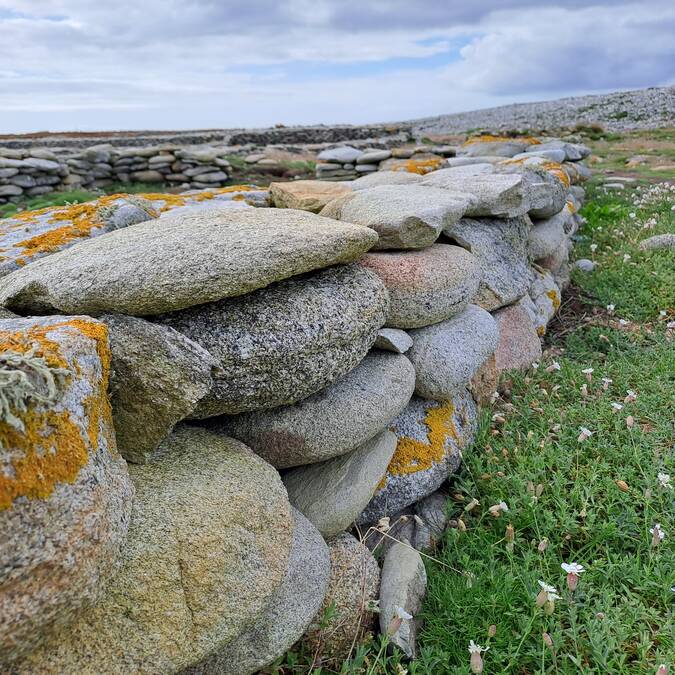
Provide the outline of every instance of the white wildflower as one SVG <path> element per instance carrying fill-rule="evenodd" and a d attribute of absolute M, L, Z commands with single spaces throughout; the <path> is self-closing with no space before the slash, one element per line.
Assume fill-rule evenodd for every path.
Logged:
<path fill-rule="evenodd" d="M 580 427 L 580 433 L 578 437 L 578 442 L 582 442 L 586 440 L 592 436 L 593 432 L 588 429 L 585 427 Z"/>
<path fill-rule="evenodd" d="M 665 473 L 658 473 L 657 478 L 661 486 L 666 489 L 672 489 L 671 478 L 669 474 Z"/>

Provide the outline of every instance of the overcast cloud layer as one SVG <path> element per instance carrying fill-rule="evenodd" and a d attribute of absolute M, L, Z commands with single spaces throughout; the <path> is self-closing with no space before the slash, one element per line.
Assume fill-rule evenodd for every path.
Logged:
<path fill-rule="evenodd" d="M 406 119 L 523 101 L 675 83 L 675 4 L 670 0 L 621 1 L 467 0 L 246 0 L 0 0 L 0 133 L 53 130 L 213 128 L 307 123 L 368 122 Z"/>

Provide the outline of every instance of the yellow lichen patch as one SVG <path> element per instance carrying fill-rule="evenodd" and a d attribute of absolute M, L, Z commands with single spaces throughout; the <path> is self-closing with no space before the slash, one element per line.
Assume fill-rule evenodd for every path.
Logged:
<path fill-rule="evenodd" d="M 570 180 L 568 175 L 560 163 L 549 161 L 551 162 L 546 162 L 541 165 L 542 168 L 559 179 L 567 189 L 570 187 Z"/>
<path fill-rule="evenodd" d="M 537 329 L 537 333 L 539 337 L 543 337 L 545 334 L 546 330 L 544 326 L 539 326 Z"/>
<path fill-rule="evenodd" d="M 555 310 L 559 308 L 561 303 L 559 295 L 556 290 L 552 289 L 548 291 L 547 290 L 546 294 L 551 301 Z"/>
<path fill-rule="evenodd" d="M 440 167 L 443 161 L 443 158 L 430 158 L 428 159 L 412 159 L 408 160 L 403 164 L 398 166 L 392 167 L 392 171 L 406 171 L 410 173 L 415 173 L 421 175 L 434 171 Z"/>
<path fill-rule="evenodd" d="M 91 320 L 75 318 L 44 326 L 35 326 L 19 331 L 0 331 L 0 351 L 12 350 L 24 353 L 34 349 L 37 356 L 43 357 L 48 366 L 73 370 L 62 353 L 60 345 L 47 336 L 60 328 L 70 328 L 95 341 L 102 369 L 98 388 L 82 402 L 88 424 L 85 435 L 67 410 L 30 410 L 18 414 L 24 426 L 22 431 L 5 422 L 0 420 L 0 447 L 10 450 L 15 455 L 5 467 L 0 467 L 0 510 L 10 507 L 16 498 L 23 496 L 31 499 L 48 497 L 58 483 L 73 483 L 88 460 L 89 448 L 97 449 L 101 421 L 106 429 L 112 429 L 110 404 L 107 395 L 107 385 L 111 359 L 105 325 Z M 114 438 L 108 437 L 108 448 L 114 450 Z"/>
<path fill-rule="evenodd" d="M 457 439 L 458 435 L 452 419 L 455 409 L 452 402 L 446 402 L 437 407 L 431 407 L 426 411 L 424 423 L 428 429 L 427 442 L 407 437 L 399 437 L 396 450 L 388 467 L 387 473 L 391 475 L 398 475 L 409 474 L 428 469 L 442 460 L 446 452 L 445 445 L 448 436 Z"/>
<path fill-rule="evenodd" d="M 576 212 L 576 208 L 573 202 L 568 200 L 566 203 L 566 205 L 568 209 L 572 214 Z"/>
<path fill-rule="evenodd" d="M 101 209 L 110 206 L 120 199 L 127 196 L 122 194 L 116 194 L 102 197 L 94 202 L 70 205 L 54 209 L 49 224 L 68 222 L 64 226 L 37 235 L 31 238 L 19 242 L 15 245 L 24 250 L 23 257 L 17 260 L 17 264 L 23 264 L 36 255 L 56 252 L 61 250 L 67 245 L 78 239 L 89 237 L 93 229 L 104 226 L 100 216 Z M 43 209 L 19 214 L 26 222 L 51 209 Z"/>
<path fill-rule="evenodd" d="M 463 145 L 465 146 L 477 143 L 498 142 L 517 142 L 532 145 L 541 144 L 541 141 L 533 137 L 510 137 L 498 136 L 487 134 L 486 134 L 468 138 Z"/>
<path fill-rule="evenodd" d="M 15 499 L 22 496 L 32 499 L 49 497 L 57 483 L 73 483 L 81 468 L 86 464 L 88 455 L 86 446 L 79 428 L 72 420 L 68 411 L 57 412 L 53 411 L 41 412 L 30 411 L 21 416 L 26 430 L 20 431 L 4 423 L 0 423 L 0 443 L 5 447 L 17 448 L 23 451 L 22 456 L 12 461 L 10 472 L 0 472 L 0 510 L 9 508 Z"/>

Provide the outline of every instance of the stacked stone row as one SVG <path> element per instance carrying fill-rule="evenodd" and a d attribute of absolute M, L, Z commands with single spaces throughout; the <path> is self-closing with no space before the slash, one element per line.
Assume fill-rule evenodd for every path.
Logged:
<path fill-rule="evenodd" d="M 361 149 L 346 145 L 324 150 L 317 155 L 316 178 L 320 180 L 333 181 L 342 181 L 353 180 L 361 176 L 381 170 L 398 170 L 411 171 L 423 174 L 440 168 L 445 158 L 455 156 L 456 148 L 452 146 L 420 146 L 385 149 L 377 148 L 367 148 Z"/>
<path fill-rule="evenodd" d="M 202 189 L 222 187 L 231 177 L 231 166 L 226 157 L 230 149 L 226 147 L 196 146 L 192 147 L 164 146 L 117 148 L 110 145 L 96 145 L 74 154 L 58 153 L 45 149 L 17 150 L 0 148 L 0 203 L 43 194 L 56 190 L 90 189 L 106 187 L 116 182 L 127 183 L 158 183 L 177 186 L 183 189 Z"/>
<path fill-rule="evenodd" d="M 300 639 L 319 662 L 344 659 L 360 636 L 374 627 L 373 601 L 379 599 L 379 627 L 411 657 L 427 578 L 420 553 L 434 546 L 447 523 L 444 485 L 471 447 L 478 404 L 493 392 L 501 369 L 529 366 L 541 353 L 539 337 L 561 296 L 553 275 L 542 263 L 562 249 L 575 225 L 568 182 L 555 172 L 517 162 L 505 165 L 484 163 L 420 174 L 382 171 L 336 187 L 342 194 L 329 195 L 320 181 L 278 184 L 271 194 L 276 203 L 281 192 L 303 190 L 324 196 L 321 211 L 254 207 L 244 198 L 226 208 L 206 208 L 199 198 L 171 211 L 146 210 L 146 218 L 43 255 L 0 278 L 2 369 L 7 378 L 0 407 L 0 522 L 7 537 L 0 547 L 0 664 L 9 673 L 253 673 L 274 661 Z M 381 568 L 371 550 L 384 554 Z M 127 205 L 106 205 L 114 213 Z"/>
<path fill-rule="evenodd" d="M 0 204 L 22 198 L 38 196 L 60 188 L 68 174 L 68 168 L 65 162 L 50 151 L 37 148 L 29 150 L 19 150 L 0 148 Z"/>

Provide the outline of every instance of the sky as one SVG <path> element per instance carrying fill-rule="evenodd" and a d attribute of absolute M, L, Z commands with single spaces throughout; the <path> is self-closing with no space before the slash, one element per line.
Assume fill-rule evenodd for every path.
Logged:
<path fill-rule="evenodd" d="M 0 134 L 50 130 L 198 129 L 324 123 L 360 123 L 394 121 L 483 108 L 515 102 L 553 99 L 565 96 L 675 84 L 675 4 L 674 0 L 605 1 L 483 0 L 0 0 Z"/>

